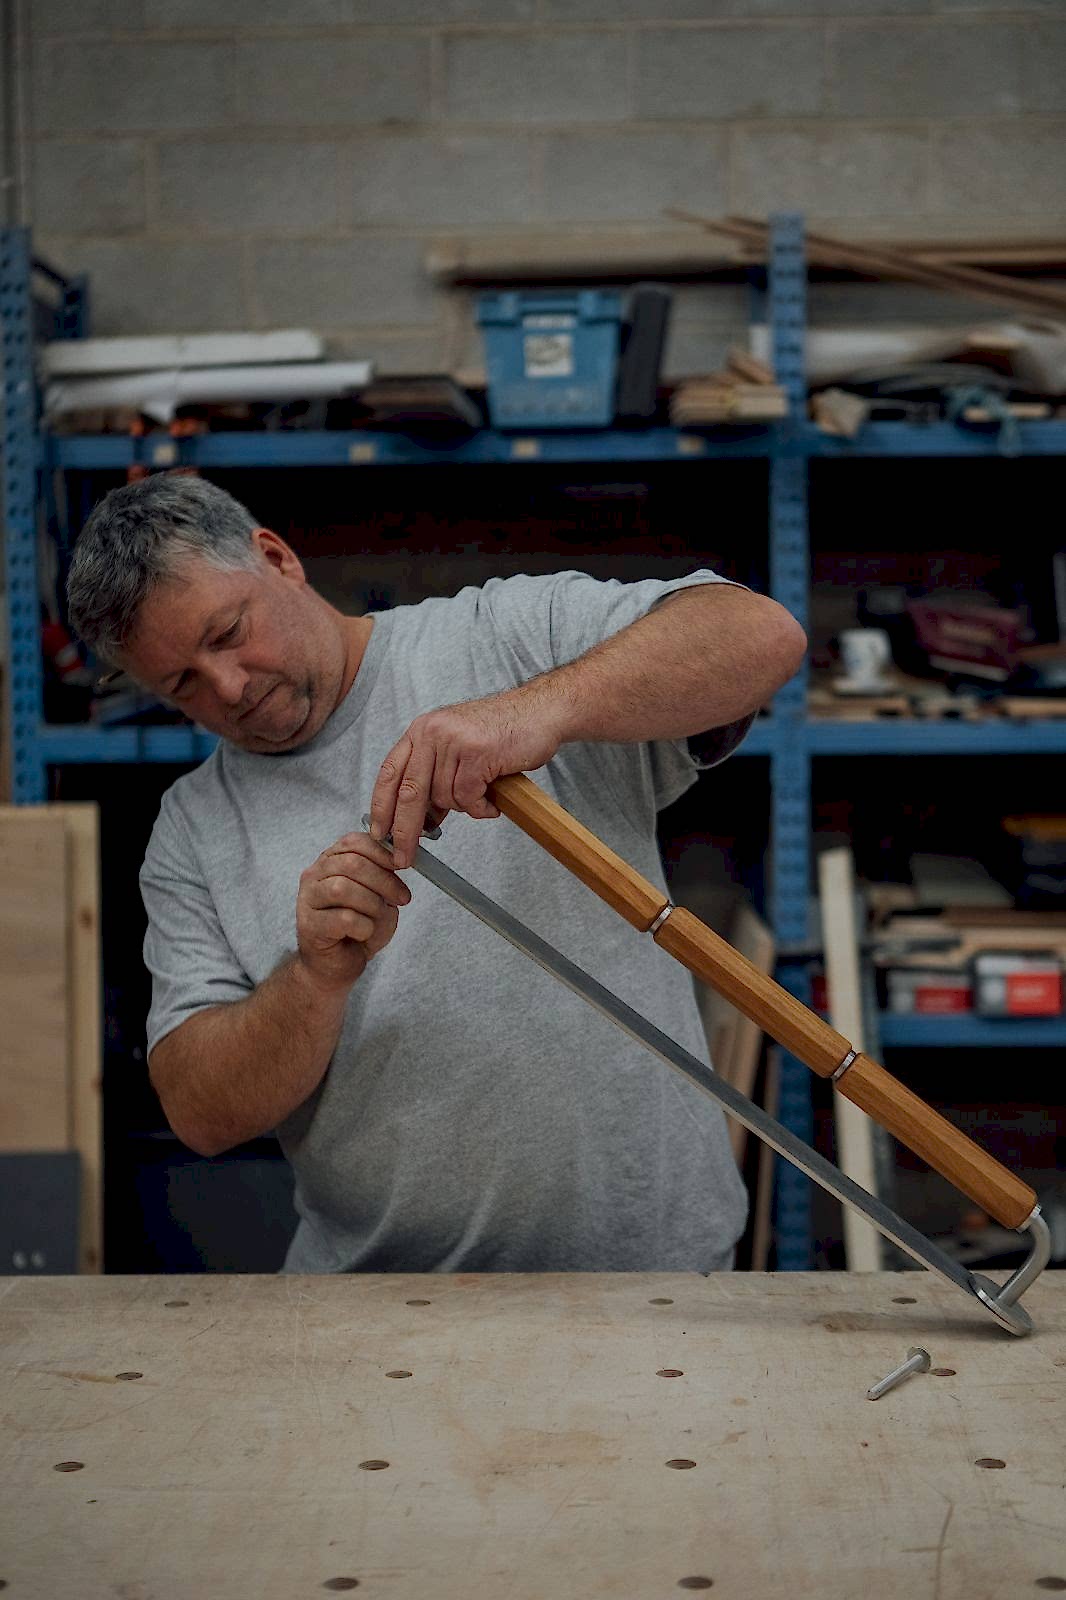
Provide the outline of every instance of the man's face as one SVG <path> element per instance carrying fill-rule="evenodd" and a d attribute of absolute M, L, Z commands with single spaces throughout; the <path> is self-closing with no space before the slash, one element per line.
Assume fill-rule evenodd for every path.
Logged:
<path fill-rule="evenodd" d="M 344 647 L 327 609 L 308 587 L 299 561 L 279 537 L 261 528 L 250 537 L 261 559 L 255 568 L 225 571 L 192 557 L 176 577 L 159 584 L 145 599 L 120 663 L 131 675 L 202 727 L 243 748 L 258 753 L 277 753 L 298 747 L 316 734 L 336 705 L 344 669 Z"/>

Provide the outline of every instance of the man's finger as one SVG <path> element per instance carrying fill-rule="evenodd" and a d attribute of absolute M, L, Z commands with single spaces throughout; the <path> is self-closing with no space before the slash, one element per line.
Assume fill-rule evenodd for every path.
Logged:
<path fill-rule="evenodd" d="M 412 753 L 412 741 L 406 733 L 385 757 L 376 780 L 370 804 L 370 832 L 375 840 L 383 840 L 392 831 L 399 789 Z"/>
<path fill-rule="evenodd" d="M 424 750 L 415 749 L 402 776 L 397 792 L 394 814 L 390 830 L 393 838 L 393 863 L 398 871 L 410 866 L 424 824 L 432 786 L 434 767 L 434 750 L 430 747 Z"/>
<path fill-rule="evenodd" d="M 355 889 L 362 888 L 389 904 L 399 907 L 410 903 L 411 891 L 395 871 L 390 857 L 388 867 L 381 867 L 353 854 L 332 856 L 304 886 L 312 903 L 318 905 L 329 904 L 328 898 L 323 898 L 323 885 L 327 896 L 329 887 L 344 883 Z M 342 897 L 336 903 L 355 903 Z"/>
<path fill-rule="evenodd" d="M 345 835 L 321 853 L 315 866 L 323 865 L 330 860 L 330 865 L 325 869 L 331 871 L 338 870 L 332 863 L 332 858 L 345 855 L 359 856 L 388 870 L 392 870 L 393 862 L 391 854 L 384 844 L 374 840 L 366 833 Z"/>
<path fill-rule="evenodd" d="M 427 819 L 431 813 L 440 816 L 446 815 L 448 811 L 455 808 L 455 782 L 459 764 L 459 756 L 453 752 L 437 750 L 432 785 L 427 812 Z"/>
<path fill-rule="evenodd" d="M 481 763 L 469 761 L 459 763 L 453 785 L 456 807 L 473 818 L 482 819 L 499 816 L 499 812 L 486 795 L 486 781 Z"/>

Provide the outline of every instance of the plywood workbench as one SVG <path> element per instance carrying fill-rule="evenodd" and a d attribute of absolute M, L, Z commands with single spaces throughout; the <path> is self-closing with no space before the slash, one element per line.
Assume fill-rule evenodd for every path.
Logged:
<path fill-rule="evenodd" d="M 1015 1341 L 949 1286 L 920 1272 L 891 1275 L 670 1275 L 39 1278 L 1 1281 L 0 1574 L 13 1598 L 290 1600 L 347 1590 L 399 1600 L 551 1600 L 607 1596 L 649 1600 L 699 1588 L 743 1600 L 817 1595 L 818 1600 L 978 1600 L 1066 1589 L 1066 1273 L 1044 1275 L 1027 1298 L 1038 1332 Z M 918 1375 L 875 1404 L 864 1391 L 918 1343 L 951 1375 Z"/>

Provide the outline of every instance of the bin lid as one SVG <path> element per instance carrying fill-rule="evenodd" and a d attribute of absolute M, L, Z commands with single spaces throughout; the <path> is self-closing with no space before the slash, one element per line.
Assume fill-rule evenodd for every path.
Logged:
<path fill-rule="evenodd" d="M 526 317 L 544 315 L 569 315 L 581 324 L 620 320 L 622 313 L 622 297 L 619 291 L 607 289 L 577 289 L 569 290 L 503 291 L 478 295 L 477 303 L 477 320 L 480 325 L 519 325 Z"/>

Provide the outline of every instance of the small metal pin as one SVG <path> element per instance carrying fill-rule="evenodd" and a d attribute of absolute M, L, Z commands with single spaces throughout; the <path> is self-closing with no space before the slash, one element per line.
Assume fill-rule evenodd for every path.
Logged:
<path fill-rule="evenodd" d="M 421 837 L 433 840 L 439 840 L 442 836 L 442 828 L 438 826 L 428 826 L 421 829 Z M 371 820 L 369 814 L 364 814 L 362 818 L 363 829 L 370 830 Z M 381 842 L 391 849 L 394 841 L 390 832 Z"/>
<path fill-rule="evenodd" d="M 867 1390 L 867 1399 L 877 1400 L 901 1382 L 912 1373 L 929 1371 L 931 1360 L 928 1352 L 920 1347 L 911 1347 L 908 1352 L 908 1359 L 888 1374 L 876 1384 Z"/>

